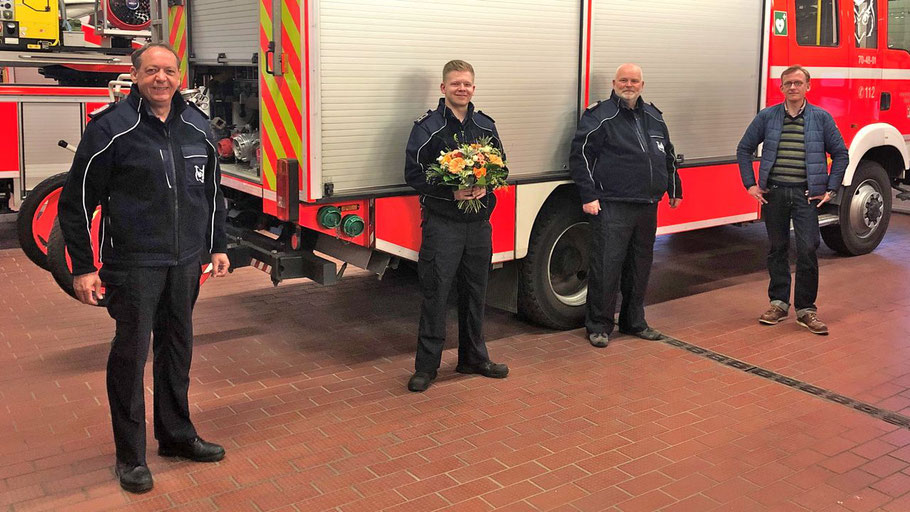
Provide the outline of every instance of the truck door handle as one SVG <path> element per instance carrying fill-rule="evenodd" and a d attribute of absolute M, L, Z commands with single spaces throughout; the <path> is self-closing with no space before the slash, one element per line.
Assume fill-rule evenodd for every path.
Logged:
<path fill-rule="evenodd" d="M 275 44 L 273 40 L 268 43 L 268 48 L 265 54 L 265 71 L 269 74 L 274 75 L 274 50 Z"/>
<path fill-rule="evenodd" d="M 891 92 L 882 92 L 880 98 L 880 111 L 888 111 L 891 107 Z"/>

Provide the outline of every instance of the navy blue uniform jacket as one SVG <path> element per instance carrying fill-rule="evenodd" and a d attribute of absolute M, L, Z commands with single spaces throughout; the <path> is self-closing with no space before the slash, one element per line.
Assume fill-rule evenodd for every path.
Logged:
<path fill-rule="evenodd" d="M 220 172 L 207 118 L 194 106 L 189 106 L 179 94 L 175 94 L 167 122 L 163 122 L 154 115 L 134 84 L 128 98 L 112 106 L 89 122 L 81 140 L 59 202 L 58 217 L 73 265 L 73 275 L 95 272 L 90 235 L 91 220 L 98 204 L 102 206 L 99 250 L 101 263 L 116 266 L 166 266 L 186 264 L 200 259 L 203 252 L 226 252 L 224 200 L 219 188 Z"/>

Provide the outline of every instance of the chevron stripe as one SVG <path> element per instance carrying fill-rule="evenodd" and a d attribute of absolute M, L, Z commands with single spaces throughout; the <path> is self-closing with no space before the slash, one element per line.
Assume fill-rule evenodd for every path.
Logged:
<path fill-rule="evenodd" d="M 300 4 L 294 0 L 282 0 L 281 7 L 282 33 L 281 39 L 286 65 L 283 76 L 277 78 L 265 72 L 266 62 L 265 55 L 272 32 L 271 0 L 260 0 L 259 6 L 260 18 L 260 39 L 261 53 L 260 66 L 260 91 L 263 158 L 262 167 L 263 185 L 268 190 L 275 190 L 275 163 L 277 159 L 286 157 L 301 159 L 303 147 L 302 135 L 303 131 L 301 77 L 302 71 L 300 57 Z"/>
<path fill-rule="evenodd" d="M 181 88 L 186 88 L 188 85 L 188 65 L 187 52 L 185 8 L 182 6 L 171 6 L 168 11 L 169 41 L 170 45 L 174 48 L 180 58 L 180 72 L 182 77 Z"/>

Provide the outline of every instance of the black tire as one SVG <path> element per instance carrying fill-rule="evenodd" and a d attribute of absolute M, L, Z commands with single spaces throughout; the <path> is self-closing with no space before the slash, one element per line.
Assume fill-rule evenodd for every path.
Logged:
<path fill-rule="evenodd" d="M 884 237 L 890 221 L 892 197 L 888 174 L 879 163 L 865 159 L 858 166 L 851 185 L 845 189 L 838 211 L 839 224 L 821 227 L 821 235 L 826 245 L 839 253 L 852 256 L 866 254 L 874 250 Z"/>
<path fill-rule="evenodd" d="M 76 299 L 76 297 L 73 286 L 73 277 L 69 266 L 66 259 L 66 249 L 61 228 L 60 230 L 59 221 L 55 221 L 48 243 L 48 248 L 47 261 L 49 269 L 55 281 L 62 290 L 70 296 Z"/>
<path fill-rule="evenodd" d="M 568 194 L 562 199 L 555 199 L 545 206 L 535 223 L 529 244 L 528 255 L 519 263 L 518 296 L 518 311 L 523 318 L 537 324 L 559 330 L 573 329 L 583 325 L 585 313 L 585 303 L 587 292 L 587 278 L 590 247 L 590 229 L 586 218 L 581 209 L 579 199 Z"/>
<path fill-rule="evenodd" d="M 35 227 L 45 213 L 46 205 L 45 200 L 48 196 L 62 188 L 66 180 L 68 173 L 62 173 L 51 176 L 39 183 L 28 195 L 23 201 L 17 215 L 17 233 L 20 245 L 23 251 L 32 262 L 44 269 L 49 270 L 47 259 L 47 246 L 49 238 L 49 233 L 35 233 Z M 52 210 L 56 213 L 56 207 Z"/>
<path fill-rule="evenodd" d="M 78 300 L 75 294 L 73 284 L 73 278 L 70 267 L 67 262 L 66 248 L 59 222 L 55 221 L 54 226 L 51 232 L 48 247 L 48 263 L 49 269 L 55 281 L 61 289 L 71 297 Z M 105 295 L 104 299 L 98 301 L 97 307 L 105 307 L 107 302 L 107 296 Z"/>

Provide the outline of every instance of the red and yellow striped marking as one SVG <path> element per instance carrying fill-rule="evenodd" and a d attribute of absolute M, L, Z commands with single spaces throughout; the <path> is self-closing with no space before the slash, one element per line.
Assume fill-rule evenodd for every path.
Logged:
<path fill-rule="evenodd" d="M 188 86 L 188 82 L 187 69 L 188 69 L 185 6 L 181 5 L 170 6 L 168 10 L 168 25 L 169 29 L 168 42 L 175 50 L 180 59 L 180 71 L 182 78 L 180 88 L 183 89 Z"/>
<path fill-rule="evenodd" d="M 301 56 L 306 57 L 306 53 L 301 53 L 301 46 L 304 40 L 301 36 L 301 5 L 298 0 L 283 0 L 281 4 L 282 31 L 281 36 L 283 56 L 274 55 L 274 65 L 279 67 L 282 56 L 284 61 L 283 76 L 276 77 L 266 72 L 266 53 L 272 33 L 272 12 L 271 0 L 260 0 L 260 54 L 259 65 L 261 112 L 262 175 L 264 190 L 276 190 L 276 163 L 279 158 L 293 158 L 299 160 L 301 169 L 308 167 L 303 150 L 304 131 L 303 116 L 303 104 L 305 96 L 306 68 L 302 66 Z M 266 201 L 264 208 L 267 213 L 274 213 L 275 202 Z M 306 0 L 303 0 L 303 11 L 307 9 Z"/>

